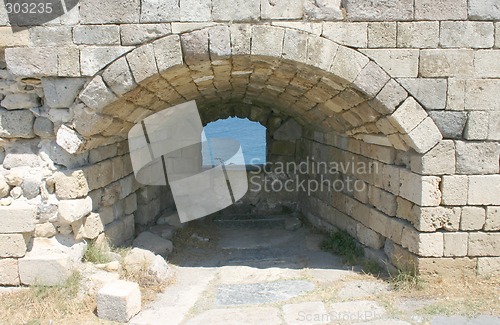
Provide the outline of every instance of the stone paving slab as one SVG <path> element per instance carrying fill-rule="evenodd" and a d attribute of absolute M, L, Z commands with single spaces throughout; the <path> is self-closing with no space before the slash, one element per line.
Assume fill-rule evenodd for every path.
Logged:
<path fill-rule="evenodd" d="M 300 278 L 303 274 L 302 270 L 298 269 L 291 269 L 274 267 L 261 269 L 247 266 L 225 266 L 220 268 L 218 273 L 219 283 L 222 284 L 244 284 L 268 282 Z"/>
<path fill-rule="evenodd" d="M 496 325 L 500 324 L 500 317 L 482 315 L 476 318 L 470 319 L 463 316 L 438 316 L 434 317 L 431 321 L 431 325 L 447 325 L 451 324 L 456 325 Z"/>
<path fill-rule="evenodd" d="M 307 303 L 291 304 L 284 305 L 282 309 L 284 318 L 287 324 L 292 325 L 327 324 L 330 322 L 330 316 L 327 312 L 325 306 L 323 302 L 305 302 Z"/>
<path fill-rule="evenodd" d="M 381 305 L 374 301 L 364 300 L 357 301 L 341 302 L 332 304 L 329 309 L 330 311 L 331 321 L 336 322 L 344 322 L 349 323 L 361 321 L 369 321 L 377 319 L 383 317 L 386 313 L 385 309 Z"/>
<path fill-rule="evenodd" d="M 231 306 L 253 304 L 260 304 L 286 301 L 301 294 L 311 291 L 315 288 L 314 284 L 310 282 L 301 280 L 289 280 L 287 281 L 283 281 L 264 283 L 247 284 L 223 285 L 218 287 L 216 297 L 216 304 L 219 306 Z"/>
<path fill-rule="evenodd" d="M 213 309 L 205 312 L 187 321 L 185 325 L 253 325 L 257 324 L 276 325 L 282 324 L 280 316 L 280 312 L 278 308 L 266 307 L 250 307 L 248 308 L 215 309 Z"/>

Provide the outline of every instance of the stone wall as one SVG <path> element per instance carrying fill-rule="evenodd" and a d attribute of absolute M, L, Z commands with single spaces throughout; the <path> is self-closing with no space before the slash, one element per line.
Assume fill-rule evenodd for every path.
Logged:
<path fill-rule="evenodd" d="M 360 161 L 378 163 L 380 175 L 335 175 L 342 180 L 349 176 L 366 183 L 367 192 L 314 192 L 309 198 L 298 192 L 300 210 L 319 226 L 328 229 L 332 226 L 348 230 L 369 249 L 384 250 L 389 261 L 397 267 L 401 259 L 414 263 L 421 272 L 452 274 L 455 269 L 491 275 L 500 270 L 500 102 L 497 95 L 500 89 L 500 9 L 494 0 L 318 1 L 307 0 L 271 1 L 182 0 L 178 1 L 83 0 L 69 13 L 42 26 L 10 27 L 4 6 L 0 10 L 0 284 L 28 283 L 34 278 L 21 269 L 23 255 L 36 251 L 37 238 L 69 236 L 75 241 L 106 235 L 115 245 L 128 241 L 136 228 L 141 229 L 174 206 L 169 189 L 143 186 L 134 181 L 128 153 L 127 132 L 133 125 L 153 113 L 188 100 L 196 100 L 204 123 L 231 116 L 247 117 L 266 125 L 269 132 L 268 156 L 271 162 L 301 160 L 309 157 L 332 162 Z M 265 193 L 245 198 L 254 202 Z"/>

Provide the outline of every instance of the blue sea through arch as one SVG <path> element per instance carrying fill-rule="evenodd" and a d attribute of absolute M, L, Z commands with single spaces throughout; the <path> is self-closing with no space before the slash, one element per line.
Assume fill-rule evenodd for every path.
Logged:
<path fill-rule="evenodd" d="M 266 163 L 266 128 L 259 123 L 240 118 L 232 117 L 209 123 L 204 128 L 204 136 L 208 141 L 203 144 L 203 166 L 213 166 L 217 164 L 214 160 L 216 159 L 211 149 L 211 139 L 220 138 L 227 138 L 235 140 L 240 143 L 244 159 L 238 158 L 237 157 L 226 161 L 226 164 L 243 165 L 249 165 L 253 163 L 262 164 Z"/>

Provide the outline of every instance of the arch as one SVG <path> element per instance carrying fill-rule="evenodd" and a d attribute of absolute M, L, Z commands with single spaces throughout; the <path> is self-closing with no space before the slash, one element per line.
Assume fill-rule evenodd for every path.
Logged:
<path fill-rule="evenodd" d="M 423 107 L 394 79 L 383 69 L 360 52 L 322 37 L 294 29 L 263 25 L 232 25 L 210 27 L 177 35 L 169 35 L 140 46 L 115 60 L 93 77 L 80 93 L 72 108 L 74 119 L 64 127 L 60 128 L 57 137 L 58 143 L 69 152 L 78 152 L 125 138 L 128 130 L 136 123 L 155 112 L 188 100 L 196 99 L 204 123 L 231 116 L 245 117 L 273 128 L 291 117 L 307 128 L 350 136 L 372 143 L 380 143 L 405 151 L 412 149 L 419 153 L 426 153 L 442 139 L 441 133 Z"/>

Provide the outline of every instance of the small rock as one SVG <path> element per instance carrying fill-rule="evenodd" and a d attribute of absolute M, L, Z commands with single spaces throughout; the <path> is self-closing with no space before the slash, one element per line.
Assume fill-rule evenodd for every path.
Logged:
<path fill-rule="evenodd" d="M 1 174 L 0 177 L 0 198 L 3 198 L 9 195 L 10 191 L 10 187 L 7 183 L 5 179 Z"/>
<path fill-rule="evenodd" d="M 10 206 L 12 204 L 13 200 L 11 197 L 6 197 L 8 198 L 4 198 L 0 199 L 0 206 Z"/>
<path fill-rule="evenodd" d="M 10 194 L 13 199 L 17 199 L 20 198 L 23 192 L 21 187 L 15 186 L 10 192 Z"/>
<path fill-rule="evenodd" d="M 302 224 L 301 220 L 297 217 L 290 217 L 292 218 L 287 218 L 285 221 L 285 229 L 288 231 L 295 231 L 301 228 Z"/>
<path fill-rule="evenodd" d="M 35 237 L 40 237 L 49 238 L 55 236 L 57 233 L 57 231 L 53 224 L 49 222 L 45 222 L 47 223 L 37 224 L 35 227 Z"/>
<path fill-rule="evenodd" d="M 142 233 L 134 240 L 133 245 L 135 247 L 142 248 L 163 256 L 170 254 L 173 250 L 173 246 L 172 242 L 168 240 L 147 231 Z"/>
<path fill-rule="evenodd" d="M 37 117 L 35 120 L 33 128 L 34 133 L 38 136 L 42 138 L 50 138 L 54 136 L 54 123 L 47 118 L 43 117 Z"/>
<path fill-rule="evenodd" d="M 157 281 L 160 282 L 164 281 L 170 277 L 171 275 L 171 271 L 167 263 L 164 258 L 158 255 L 157 254 L 151 263 L 148 268 L 148 274 L 152 277 Z"/>
<path fill-rule="evenodd" d="M 5 180 L 8 185 L 13 186 L 19 186 L 22 184 L 23 178 L 24 170 L 17 168 L 15 168 L 5 175 Z"/>
<path fill-rule="evenodd" d="M 121 267 L 120 262 L 116 261 L 113 261 L 109 263 L 108 262 L 105 268 L 105 270 L 109 271 L 110 272 L 115 272 L 119 271 Z"/>

